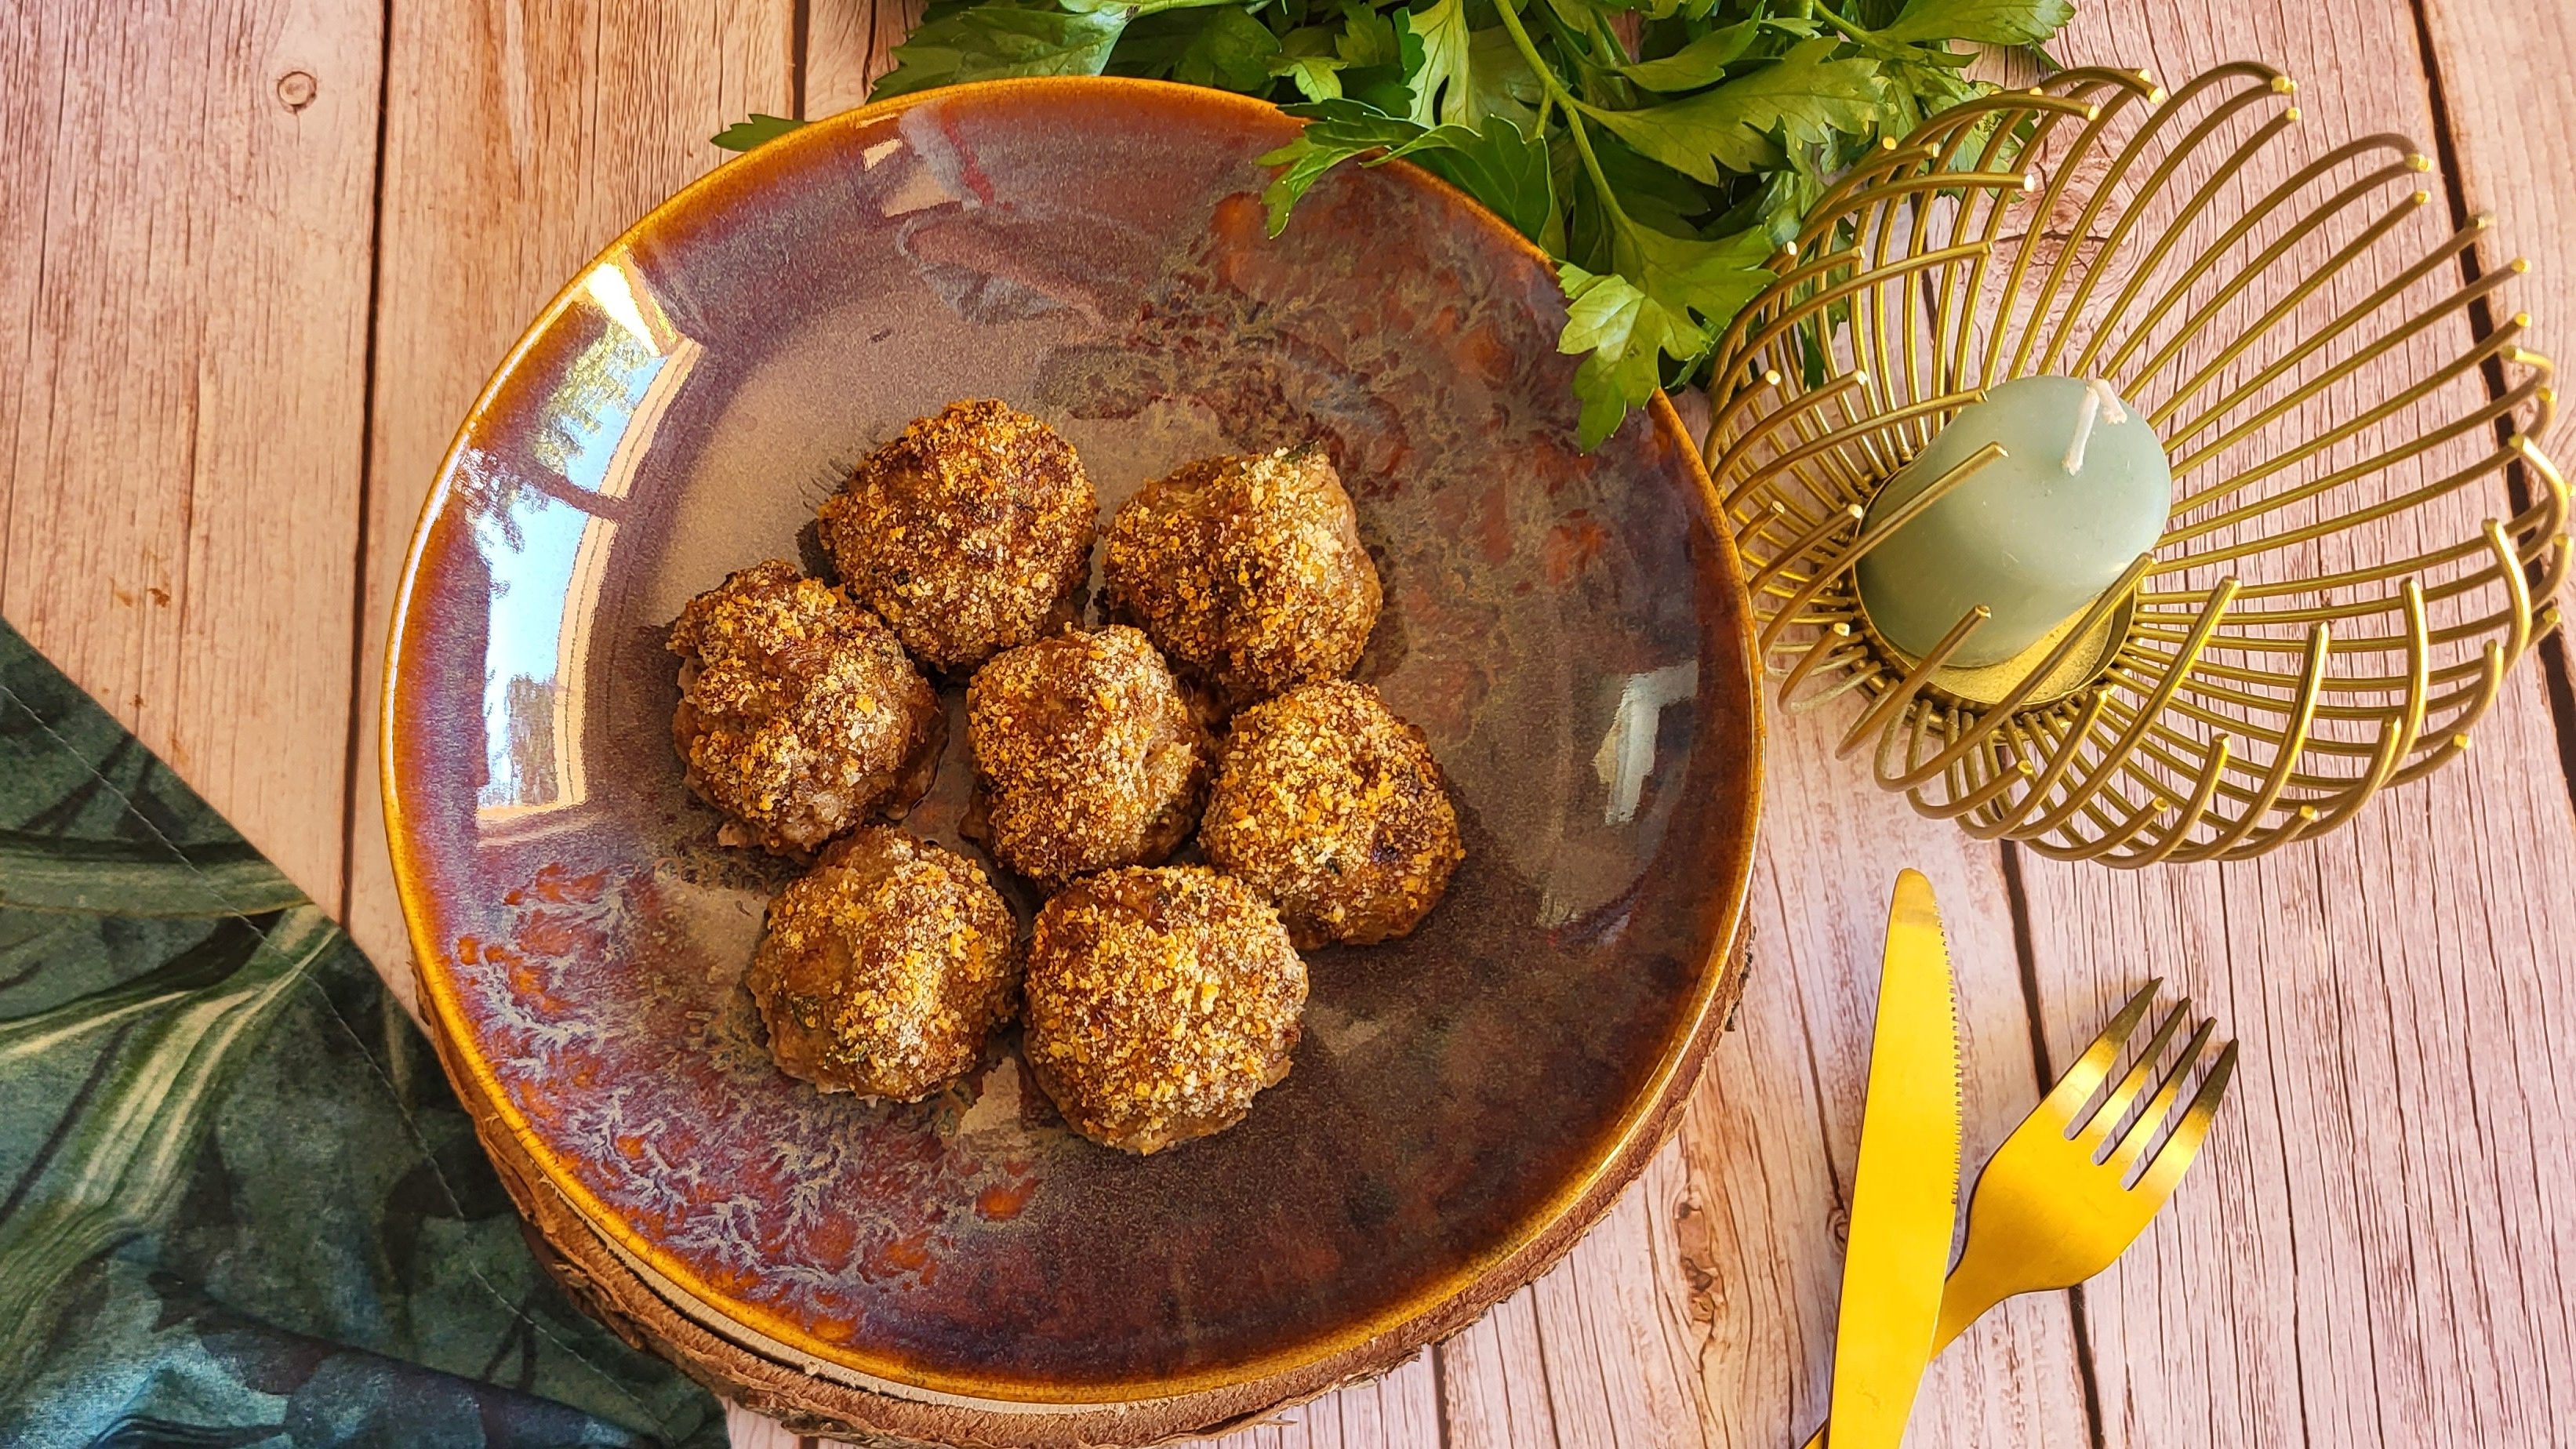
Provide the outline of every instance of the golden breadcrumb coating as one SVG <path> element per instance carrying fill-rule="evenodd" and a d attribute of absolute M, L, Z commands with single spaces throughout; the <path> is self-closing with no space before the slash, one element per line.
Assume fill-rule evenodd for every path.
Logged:
<path fill-rule="evenodd" d="M 970 667 L 1001 651 L 1031 641 L 1070 618 L 1073 596 L 1086 580 L 1097 527 L 1095 492 L 1071 446 L 1044 423 L 997 400 L 959 401 L 911 426 L 858 465 L 849 481 L 820 510 L 822 535 L 851 594 L 877 609 L 916 658 L 941 671 Z"/>
<path fill-rule="evenodd" d="M 788 885 L 772 902 L 747 981 L 768 1027 L 771 1053 L 782 1070 L 823 1090 L 916 1101 L 974 1065 L 988 1031 L 1012 1015 L 1017 997 L 1019 963 L 1014 919 L 978 864 L 895 828 L 870 827 L 829 847 L 813 870 Z"/>
<path fill-rule="evenodd" d="M 1035 1077 L 1077 1131 L 1106 1145 L 1142 1155 L 1223 1129 L 1244 1118 L 1256 1093 L 1287 1076 L 1307 992 L 1306 969 L 1271 907 L 1243 885 L 1197 866 L 1116 870 L 1084 879 L 1048 901 L 1035 923 L 1028 964 L 1025 1054 Z"/>
<path fill-rule="evenodd" d="M 1369 944 L 1408 934 L 1438 902 L 1463 854 L 1456 814 L 1422 731 L 1394 715 L 1368 685 L 1332 681 L 1303 686 L 1238 714 L 1220 750 L 1219 770 L 1200 833 L 1209 862 L 1273 899 L 1301 950 L 1329 943 Z"/>
<path fill-rule="evenodd" d="M 684 660 L 673 730 L 690 789 L 731 818 L 718 837 L 728 844 L 755 844 L 778 854 L 802 855 L 875 814 L 898 819 L 926 789 L 944 733 L 944 716 L 933 692 L 882 621 L 829 585 L 800 575 L 792 563 L 774 560 L 741 570 L 688 603 L 673 626 L 667 646 Z"/>
<path fill-rule="evenodd" d="M 1096 632 L 1066 634 L 1020 647 L 995 658 L 974 676 L 968 692 L 968 732 L 978 774 L 978 799 L 967 829 L 1011 869 L 1050 889 L 1093 870 L 1162 861 L 1195 824 L 1212 765 L 1213 743 L 1192 715 L 1173 676 L 1143 634 L 1114 625 Z"/>
<path fill-rule="evenodd" d="M 1228 707 L 1240 707 L 1302 682 L 1340 676 L 1358 660 L 1380 611 L 1381 586 L 1374 564 L 1360 544 L 1351 502 L 1327 456 L 1319 448 L 1200 460 L 1148 485 L 1118 511 L 1110 530 L 1103 581 L 1112 615 L 1140 626 L 1178 667 L 1217 688 Z"/>

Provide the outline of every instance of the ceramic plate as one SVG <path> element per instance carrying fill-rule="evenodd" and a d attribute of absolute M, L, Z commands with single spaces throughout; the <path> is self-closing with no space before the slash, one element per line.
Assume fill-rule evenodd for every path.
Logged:
<path fill-rule="evenodd" d="M 1726 953 L 1747 880 L 1760 737 L 1740 575 L 1691 444 L 1661 401 L 1591 454 L 1577 450 L 1561 296 L 1543 256 L 1462 196 L 1410 167 L 1343 168 L 1314 190 L 1281 237 L 1265 236 L 1260 157 L 1295 133 L 1275 108 L 1221 94 L 1141 82 L 1071 79 L 968 86 L 836 117 L 733 161 L 643 219 L 537 318 L 466 421 L 420 525 L 397 610 L 384 725 L 389 829 L 434 1035 L 505 1166 L 560 1197 L 631 1268 L 712 1331 L 850 1386 L 991 1410 L 1307 1392 L 1452 1330 L 1558 1253 L 1642 1164 L 1735 993 Z M 1438 912 L 1401 943 L 1311 956 L 1312 996 L 1292 1073 L 1231 1132 L 1140 1160 L 1072 1136 L 999 1039 L 971 1078 L 916 1106 L 820 1095 L 772 1067 L 742 978 L 779 864 L 715 844 L 716 818 L 686 795 L 669 735 L 677 668 L 662 639 L 683 601 L 744 564 L 786 555 L 847 467 L 914 417 L 972 395 L 1010 399 L 1070 438 L 1112 509 L 1142 481 L 1194 457 L 1320 440 L 1342 471 L 1385 584 L 1386 610 L 1358 673 L 1428 734 L 1455 787 L 1469 856 Z M 970 770 L 951 685 L 952 727 L 936 790 L 910 823 L 951 845 Z"/>

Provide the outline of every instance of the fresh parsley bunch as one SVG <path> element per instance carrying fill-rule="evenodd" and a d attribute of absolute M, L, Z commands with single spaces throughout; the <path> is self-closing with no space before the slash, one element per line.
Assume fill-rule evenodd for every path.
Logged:
<path fill-rule="evenodd" d="M 1929 114 L 1982 92 L 1952 42 L 2038 46 L 2072 17 L 2072 0 L 1442 0 L 1415 7 L 1402 0 L 934 0 L 875 93 L 878 97 L 989 77 L 1104 73 L 1165 78 L 1267 97 L 1310 122 L 1297 139 L 1263 159 L 1280 169 L 1265 197 L 1275 235 L 1305 192 L 1334 165 L 1406 158 L 1462 187 L 1556 258 L 1570 309 L 1560 349 L 1586 355 L 1576 374 L 1583 446 L 1594 446 L 1658 388 L 1700 378 L 1724 326 L 1772 277 L 1762 266 L 1832 177 L 1885 137 L 1903 136 Z M 757 117 L 716 140 L 742 150 L 796 123 Z"/>

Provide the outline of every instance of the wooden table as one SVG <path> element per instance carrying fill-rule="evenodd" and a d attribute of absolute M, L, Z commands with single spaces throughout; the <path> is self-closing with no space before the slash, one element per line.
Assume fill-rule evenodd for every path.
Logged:
<path fill-rule="evenodd" d="M 2020 1300 L 1968 1336 L 1933 1371 L 1911 1442 L 1957 1446 L 2537 1444 L 2565 1434 L 2576 1399 L 2576 1077 L 2554 1060 L 2575 1027 L 2576 705 L 2556 640 L 2515 678 L 2464 762 L 2381 800 L 2347 830 L 2252 864 L 2118 873 L 1976 844 L 1881 797 L 1810 718 L 1775 723 L 1750 993 L 1671 1146 L 1570 1260 L 1472 1329 L 1396 1371 L 1241 1436 L 1278 1445 L 1779 1445 L 1821 1415 L 1882 899 L 1898 865 L 1927 870 L 1951 917 L 1969 1045 L 1968 1146 L 1980 1155 L 2143 977 L 2168 976 L 2245 1039 L 2234 1103 L 2176 1205 L 2117 1268 L 2077 1293 Z M 407 991 L 377 804 L 372 724 L 388 598 L 416 512 L 457 418 L 526 318 L 582 261 L 652 203 L 725 158 L 705 138 L 751 110 L 818 116 L 859 102 L 914 0 L 663 0 L 550 9 L 502 0 L 212 0 L 173 6 L 35 0 L 0 12 L 0 609 L 343 919 Z M 2291 70 L 2310 122 L 2338 136 L 2404 130 L 2440 160 L 2436 202 L 2501 214 L 2482 269 L 2524 253 L 2540 263 L 2516 294 L 2544 347 L 2575 334 L 2576 13 L 2512 0 L 2093 0 L 2055 49 L 2068 62 L 2143 65 L 2168 78 L 2243 56 Z M 792 1436 L 741 1414 L 736 1441 L 770 1446 Z"/>

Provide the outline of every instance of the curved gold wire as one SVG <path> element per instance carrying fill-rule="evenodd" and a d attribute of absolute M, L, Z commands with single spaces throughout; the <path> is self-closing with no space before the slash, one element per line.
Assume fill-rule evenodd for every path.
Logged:
<path fill-rule="evenodd" d="M 1860 701 L 1839 750 L 1868 753 L 1877 784 L 1969 834 L 2119 867 L 2246 858 L 2342 825 L 2381 790 L 2417 780 L 2463 753 L 2514 665 L 2561 619 L 2554 599 L 2571 569 L 2569 484 L 2539 446 L 2555 416 L 2554 365 L 2520 343 L 2529 317 L 2482 318 L 2529 264 L 2465 268 L 2493 220 L 2444 225 L 2415 142 L 2387 133 L 2328 147 L 2303 133 L 2286 77 L 2244 61 L 2197 75 L 2168 96 L 2139 73 L 2088 68 L 1953 107 L 1836 180 L 1773 263 L 1777 279 L 1724 329 L 1702 450 L 1753 584 L 1758 649 L 1786 711 Z M 1853 564 L 1932 496 L 1864 526 L 1867 506 L 1888 478 L 1998 382 L 2058 368 L 2110 378 L 2175 451 L 2176 510 L 2164 536 L 2019 685 L 1982 707 L 1947 689 L 1945 662 L 1983 618 L 1973 610 L 1923 659 L 1896 656 L 1862 620 Z M 2038 697 L 2082 637 L 2125 616 L 2125 630 L 2081 688 Z"/>

